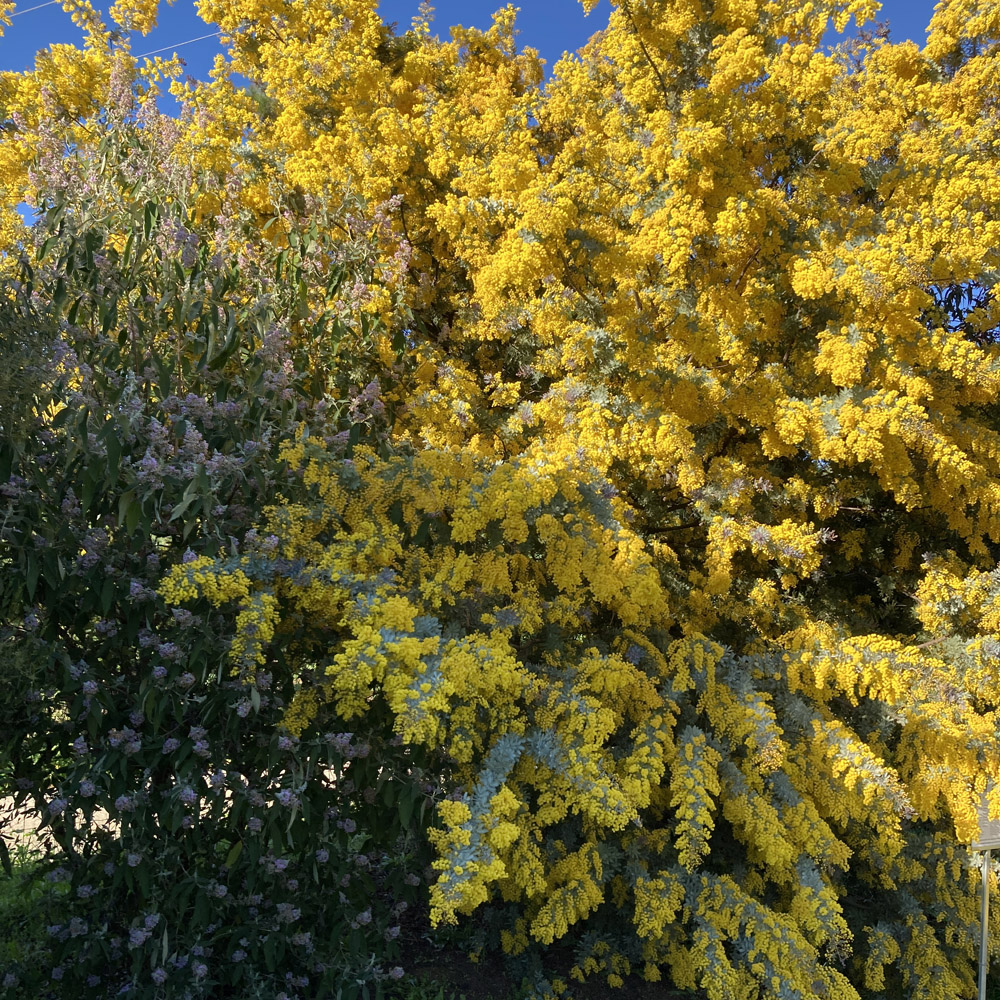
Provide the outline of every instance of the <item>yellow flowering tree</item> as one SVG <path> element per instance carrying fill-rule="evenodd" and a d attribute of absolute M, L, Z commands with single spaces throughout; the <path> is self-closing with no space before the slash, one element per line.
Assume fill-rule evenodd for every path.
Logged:
<path fill-rule="evenodd" d="M 969 851 L 979 799 L 1000 776 L 996 710 L 1000 688 L 1000 437 L 995 399 L 1000 381 L 1000 163 L 1000 5 L 992 0 L 945 0 L 936 7 L 924 48 L 869 28 L 831 50 L 824 34 L 877 16 L 875 0 L 622 0 L 582 52 L 560 61 L 543 89 L 538 54 L 517 48 L 512 7 L 499 10 L 489 31 L 458 28 L 441 41 L 427 8 L 397 37 L 380 20 L 376 0 L 201 0 L 202 16 L 219 24 L 227 50 L 206 84 L 173 85 L 185 104 L 169 157 L 191 171 L 193 210 L 213 214 L 227 197 L 266 219 L 277 196 L 340 201 L 350 193 L 378 211 L 369 232 L 394 279 L 358 293 L 354 306 L 381 330 L 367 364 L 383 365 L 394 422 L 391 447 L 332 454 L 303 430 L 284 452 L 312 499 L 267 509 L 261 525 L 279 541 L 272 571 L 251 573 L 240 556 L 178 565 L 160 588 L 169 602 L 206 601 L 233 612 L 233 667 L 248 684 L 294 635 L 302 677 L 285 721 L 292 733 L 384 709 L 398 738 L 438 752 L 449 795 L 438 807 L 431 912 L 437 923 L 472 914 L 545 992 L 568 988 L 540 974 L 545 948 L 572 941 L 571 977 L 665 977 L 713 997 L 959 997 L 973 994 L 977 909 Z M 0 76 L 4 105 L 24 119 L 0 146 L 0 181 L 15 201 L 31 196 L 33 141 L 99 113 L 104 91 L 88 88 L 89 109 L 63 102 L 28 119 L 28 97 L 51 85 L 43 58 L 34 74 Z M 64 57 L 109 82 L 129 44 L 92 28 L 87 49 Z M 195 183 L 237 159 L 253 165 L 237 191 Z M 143 102 L 167 67 L 146 67 L 133 88 Z M 129 5 L 140 28 L 156 4 Z"/>

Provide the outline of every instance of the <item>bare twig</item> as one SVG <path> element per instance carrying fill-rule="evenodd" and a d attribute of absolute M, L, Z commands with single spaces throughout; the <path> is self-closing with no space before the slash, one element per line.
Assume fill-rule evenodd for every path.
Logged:
<path fill-rule="evenodd" d="M 621 6 L 628 18 L 643 53 L 652 70 L 656 76 L 669 108 L 671 103 L 670 94 L 663 76 L 648 50 L 636 24 L 631 8 L 630 0 L 621 0 Z"/>

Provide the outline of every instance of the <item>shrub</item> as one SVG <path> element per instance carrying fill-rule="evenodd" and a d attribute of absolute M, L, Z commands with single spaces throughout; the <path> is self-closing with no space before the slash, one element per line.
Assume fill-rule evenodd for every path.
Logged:
<path fill-rule="evenodd" d="M 8 996 L 260 997 L 368 994 L 399 975 L 401 936 L 420 898 L 421 830 L 434 786 L 421 772 L 427 758 L 394 741 L 385 718 L 296 740 L 281 724 L 297 683 L 309 672 L 308 620 L 291 623 L 276 605 L 241 604 L 238 583 L 189 609 L 170 608 L 157 593 L 165 571 L 225 553 L 244 555 L 251 580 L 273 573 L 277 539 L 254 532 L 260 510 L 280 499 L 292 503 L 302 487 L 279 453 L 284 442 L 311 435 L 346 457 L 361 439 L 378 444 L 385 421 L 376 383 L 350 393 L 366 362 L 331 365 L 338 344 L 378 333 L 349 329 L 337 289 L 372 280 L 365 237 L 333 244 L 288 211 L 277 220 L 277 238 L 228 257 L 215 220 L 199 221 L 186 211 L 182 187 L 159 173 L 147 135 L 125 123 L 102 141 L 106 172 L 96 177 L 82 164 L 60 163 L 62 185 L 49 191 L 18 280 L 5 285 L 5 344 L 15 336 L 34 359 L 21 395 L 34 401 L 29 420 L 0 444 L 3 593 L 0 793 L 32 809 L 53 844 L 37 869 L 61 894 L 50 902 L 45 947 L 0 955 Z M 284 635 L 245 670 L 231 670 L 235 648 L 263 650 L 266 621 L 282 618 Z M 263 610 L 261 635 L 252 633 L 248 616 Z M 246 220 L 227 220 L 230 241 Z M 305 272 L 323 277 L 302 291 Z"/>

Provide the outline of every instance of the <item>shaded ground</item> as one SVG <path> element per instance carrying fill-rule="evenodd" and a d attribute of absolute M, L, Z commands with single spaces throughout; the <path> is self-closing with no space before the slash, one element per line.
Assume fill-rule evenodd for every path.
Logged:
<path fill-rule="evenodd" d="M 516 996 L 519 984 L 506 975 L 501 959 L 484 959 L 477 963 L 471 962 L 465 954 L 456 953 L 439 956 L 434 960 L 425 962 L 418 960 L 409 964 L 407 971 L 417 978 L 445 985 L 445 994 L 472 1000 L 508 1000 Z M 634 975 L 627 978 L 622 988 L 611 988 L 603 977 L 594 977 L 583 984 L 572 981 L 570 991 L 575 1000 L 697 1000 L 696 994 L 675 989 L 664 983 L 649 983 Z"/>
<path fill-rule="evenodd" d="M 39 833 L 37 816 L 26 808 L 16 809 L 12 797 L 0 798 L 0 834 L 9 852 L 14 853 L 20 848 L 26 851 L 42 849 L 47 841 L 44 835 Z"/>

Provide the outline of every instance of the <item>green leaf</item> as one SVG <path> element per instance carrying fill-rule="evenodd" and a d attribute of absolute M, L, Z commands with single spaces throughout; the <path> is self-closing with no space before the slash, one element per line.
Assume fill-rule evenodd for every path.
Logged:
<path fill-rule="evenodd" d="M 243 847 L 243 843 L 241 840 L 235 842 L 230 849 L 226 857 L 225 866 L 231 870 L 242 853 Z"/>
<path fill-rule="evenodd" d="M 54 205 L 48 209 L 45 215 L 45 227 L 50 230 L 55 228 L 57 224 L 62 218 L 66 209 L 66 203 L 62 203 Z"/>
<path fill-rule="evenodd" d="M 158 214 L 157 207 L 154 202 L 148 201 L 145 206 L 144 211 L 143 233 L 145 238 L 149 239 Z"/>
<path fill-rule="evenodd" d="M 4 839 L 0 834 L 0 864 L 8 878 L 13 878 L 13 871 L 9 852 Z"/>
<path fill-rule="evenodd" d="M 53 245 L 57 242 L 58 237 L 54 235 L 45 239 L 41 246 L 38 250 L 36 256 L 36 261 L 42 261 L 46 256 Z"/>
<path fill-rule="evenodd" d="M 182 516 L 197 498 L 196 494 L 192 493 L 185 495 L 177 505 L 172 510 L 168 523 L 176 520 Z"/>
<path fill-rule="evenodd" d="M 27 560 L 27 567 L 26 582 L 28 599 L 33 600 L 35 594 L 40 568 L 37 558 L 33 553 L 29 553 Z"/>
<path fill-rule="evenodd" d="M 124 521 L 129 504 L 135 499 L 135 491 L 129 490 L 119 498 L 118 507 L 118 524 L 121 525 Z"/>
<path fill-rule="evenodd" d="M 101 234 L 95 230 L 88 230 L 84 238 L 84 244 L 87 267 L 88 271 L 93 269 L 93 255 L 102 245 L 103 240 Z"/>
<path fill-rule="evenodd" d="M 412 787 L 408 787 L 400 796 L 397 803 L 397 808 L 399 815 L 401 824 L 404 828 L 408 827 L 413 812 L 414 798 Z"/>
<path fill-rule="evenodd" d="M 102 303 L 99 312 L 102 322 L 102 334 L 107 335 L 111 328 L 117 323 L 118 311 L 117 298 L 112 298 L 110 303 Z"/>
<path fill-rule="evenodd" d="M 217 370 L 222 367 L 233 356 L 240 344 L 240 337 L 238 331 L 233 331 L 228 337 L 221 350 L 209 361 L 208 366 L 209 370 Z"/>
<path fill-rule="evenodd" d="M 81 492 L 81 504 L 84 511 L 88 511 L 91 505 L 96 489 L 96 481 L 92 476 L 88 476 L 83 484 Z"/>
<path fill-rule="evenodd" d="M 391 807 L 396 796 L 396 784 L 391 781 L 387 781 L 382 784 L 380 792 L 380 797 L 385 807 Z"/>
<path fill-rule="evenodd" d="M 115 585 L 113 577 L 107 577 L 104 582 L 101 592 L 101 605 L 103 613 L 107 614 L 110 610 L 114 600 L 115 592 Z"/>
<path fill-rule="evenodd" d="M 113 478 L 117 478 L 117 474 L 119 467 L 122 451 L 122 445 L 116 430 L 113 424 L 108 424 L 108 431 L 105 435 L 105 445 L 107 453 L 109 471 L 111 472 Z"/>
<path fill-rule="evenodd" d="M 199 927 L 203 926 L 208 922 L 209 910 L 210 912 L 208 897 L 203 893 L 199 893 L 195 903 L 194 912 L 194 926 Z"/>
<path fill-rule="evenodd" d="M 137 500 L 133 500 L 129 505 L 126 514 L 126 519 L 125 523 L 128 536 L 133 535 L 137 527 L 141 513 L 141 506 Z"/>
<path fill-rule="evenodd" d="M 175 806 L 168 815 L 167 820 L 167 830 L 172 834 L 176 833 L 181 826 L 184 815 L 183 811 L 180 806 Z"/>
<path fill-rule="evenodd" d="M 52 302 L 58 314 L 63 313 L 68 301 L 68 295 L 64 279 L 61 277 L 56 281 L 56 286 L 52 294 Z"/>

